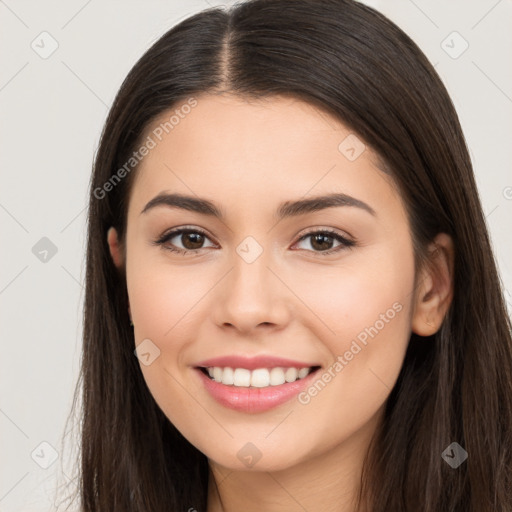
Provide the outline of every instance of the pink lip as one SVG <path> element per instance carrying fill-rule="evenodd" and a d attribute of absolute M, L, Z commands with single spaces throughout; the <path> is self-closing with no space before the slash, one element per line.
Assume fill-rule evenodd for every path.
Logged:
<path fill-rule="evenodd" d="M 220 383 L 213 380 L 203 373 L 203 371 L 198 368 L 193 369 L 202 380 L 206 389 L 215 400 L 224 406 L 241 412 L 250 413 L 258 413 L 263 412 L 278 406 L 290 400 L 311 384 L 317 373 L 317 371 L 312 372 L 304 378 L 291 383 L 287 383 L 277 386 L 270 386 L 265 388 L 239 387 L 231 386 Z M 244 367 L 244 365 L 238 365 L 237 368 Z M 213 366 L 222 366 L 215 363 Z M 299 367 L 307 367 L 307 364 Z M 264 367 L 269 368 L 266 364 Z"/>
<path fill-rule="evenodd" d="M 266 368 L 283 367 L 287 368 L 292 367 L 299 368 L 309 368 L 315 366 L 321 366 L 317 363 L 301 362 L 299 361 L 263 355 L 263 356 L 250 357 L 238 356 L 226 356 L 209 359 L 198 363 L 195 367 L 202 367 L 206 368 L 211 367 L 219 367 L 244 368 L 250 370 L 261 368 Z"/>

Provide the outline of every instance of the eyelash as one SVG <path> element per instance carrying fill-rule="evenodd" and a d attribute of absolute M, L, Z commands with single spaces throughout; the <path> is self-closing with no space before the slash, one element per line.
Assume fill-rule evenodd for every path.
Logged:
<path fill-rule="evenodd" d="M 164 249 L 175 253 L 184 255 L 190 253 L 194 253 L 197 255 L 198 252 L 206 248 L 192 249 L 184 249 L 173 247 L 166 245 L 168 241 L 177 236 L 183 234 L 200 234 L 209 239 L 209 236 L 202 230 L 195 228 L 178 228 L 162 235 L 159 239 L 153 241 L 153 244 L 160 246 Z M 356 241 L 345 238 L 334 230 L 326 229 L 320 229 L 322 230 L 311 231 L 301 236 L 296 243 L 298 243 L 306 239 L 311 236 L 321 234 L 328 235 L 342 244 L 337 247 L 324 251 L 309 251 L 323 256 L 327 256 L 345 249 L 350 248 L 356 245 Z"/>

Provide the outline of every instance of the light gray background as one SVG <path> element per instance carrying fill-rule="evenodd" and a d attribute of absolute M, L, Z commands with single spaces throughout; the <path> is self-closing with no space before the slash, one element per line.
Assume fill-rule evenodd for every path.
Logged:
<path fill-rule="evenodd" d="M 134 1 L 118 0 L 26 1 L 0 0 L 0 32 L 1 56 L 0 97 L 1 172 L 0 211 L 2 262 L 0 269 L 1 344 L 0 372 L 1 384 L 0 413 L 0 512 L 55 510 L 54 496 L 57 483 L 66 483 L 73 474 L 71 454 L 61 451 L 65 420 L 69 412 L 79 365 L 83 290 L 87 191 L 93 158 L 107 111 L 122 81 L 139 56 L 166 30 L 189 15 L 220 2 L 201 0 Z M 366 1 L 392 19 L 419 44 L 443 79 L 458 111 L 471 153 L 481 196 L 503 281 L 508 290 L 512 290 L 512 240 L 509 221 L 512 213 L 512 51 L 512 0 L 384 0 Z M 31 250 L 45 236 L 58 248 L 55 255 L 48 254 L 44 263 Z M 56 52 L 44 59 L 30 45 L 42 52 L 51 50 L 52 38 L 59 44 Z M 71 450 L 77 450 L 77 439 L 71 434 L 65 438 Z M 45 470 L 55 454 L 59 458 Z M 469 45 L 466 51 L 456 58 L 465 45 Z M 507 300 L 510 309 L 511 297 L 507 291 Z M 44 30 L 52 36 L 39 36 Z"/>

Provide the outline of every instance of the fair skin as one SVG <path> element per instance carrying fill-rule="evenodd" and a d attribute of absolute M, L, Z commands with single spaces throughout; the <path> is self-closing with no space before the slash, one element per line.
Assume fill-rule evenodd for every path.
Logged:
<path fill-rule="evenodd" d="M 126 246 L 121 247 L 114 228 L 107 233 L 113 262 L 126 271 L 128 295 L 136 345 L 149 338 L 160 350 L 160 356 L 141 370 L 155 401 L 178 430 L 209 459 L 210 475 L 207 512 L 312 510 L 352 512 L 363 460 L 371 438 L 381 422 L 385 404 L 399 374 L 411 332 L 427 337 L 438 330 L 452 298 L 453 246 L 449 237 L 441 233 L 431 245 L 432 265 L 415 275 L 413 246 L 405 208 L 392 180 L 377 167 L 375 155 L 368 147 L 351 162 L 337 147 L 352 132 L 337 120 L 306 103 L 281 96 L 251 102 L 227 94 L 199 96 L 197 106 L 140 162 L 128 207 Z M 366 328 L 382 324 L 374 336 L 307 405 L 294 399 L 261 413 L 240 412 L 221 405 L 206 391 L 193 363 L 216 356 L 265 354 L 319 363 L 325 372 Z M 282 202 L 341 192 L 367 204 L 374 212 L 355 206 L 338 206 L 276 220 L 275 211 Z M 148 202 L 163 191 L 208 199 L 221 209 L 225 218 L 160 205 L 141 213 Z M 202 245 L 187 235 L 174 236 L 167 246 L 200 250 L 179 255 L 151 242 L 172 228 L 185 227 L 206 232 Z M 264 251 L 251 264 L 241 257 L 236 247 L 250 235 Z M 356 243 L 351 248 L 331 237 L 324 246 L 312 236 L 299 241 L 303 235 L 330 229 Z M 236 455 L 250 441 L 262 456 L 250 469 Z M 394 305 L 400 310 L 384 323 L 375 323 Z M 146 134 L 170 117 L 168 112 L 150 126 Z M 320 253 L 339 247 L 339 251 L 326 256 Z"/>

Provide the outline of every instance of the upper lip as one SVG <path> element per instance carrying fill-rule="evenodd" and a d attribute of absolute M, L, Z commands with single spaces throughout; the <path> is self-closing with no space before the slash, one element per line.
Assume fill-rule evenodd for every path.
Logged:
<path fill-rule="evenodd" d="M 287 367 L 302 368 L 308 368 L 321 365 L 316 363 L 312 363 L 277 357 L 269 355 L 263 355 L 252 357 L 231 355 L 229 356 L 223 356 L 209 359 L 199 362 L 194 366 L 203 368 L 214 367 L 220 367 L 243 368 L 250 370 L 261 368 Z"/>

